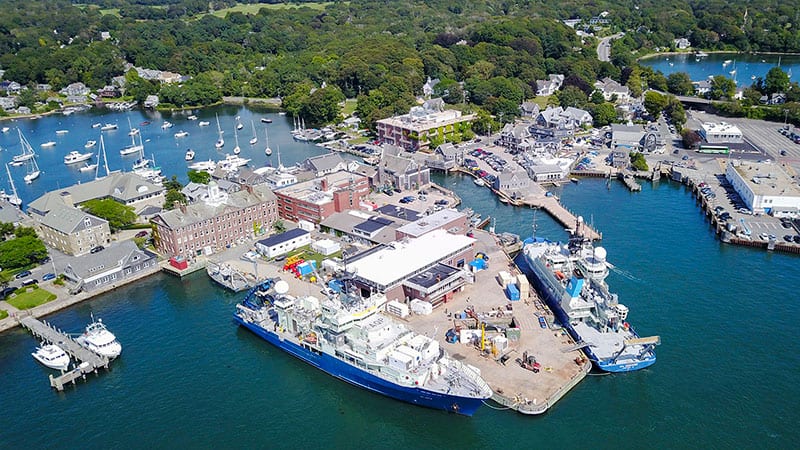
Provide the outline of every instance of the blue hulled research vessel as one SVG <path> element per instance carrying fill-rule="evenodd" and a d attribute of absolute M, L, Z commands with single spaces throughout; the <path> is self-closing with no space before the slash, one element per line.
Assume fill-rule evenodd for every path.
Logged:
<path fill-rule="evenodd" d="M 660 336 L 641 338 L 627 321 L 628 308 L 619 302 L 616 294 L 611 294 L 605 281 L 609 265 L 606 261 L 606 250 L 601 247 L 594 247 L 590 240 L 582 236 L 583 221 L 579 218 L 567 244 L 556 243 L 537 237 L 525 239 L 522 252 L 516 259 L 516 263 L 526 274 L 561 324 L 584 351 L 597 369 L 608 372 L 626 372 L 646 368 L 656 362 L 654 347 L 660 343 Z"/>
<path fill-rule="evenodd" d="M 387 301 L 384 294 L 374 294 L 367 298 L 343 292 L 321 300 L 311 296 L 295 297 L 288 295 L 288 283 L 278 279 L 270 279 L 250 291 L 245 298 L 236 308 L 235 321 L 278 348 L 340 379 L 359 387 L 409 403 L 471 416 L 492 394 L 490 387 L 474 369 L 448 357 L 435 340 L 415 333 L 379 311 Z"/>

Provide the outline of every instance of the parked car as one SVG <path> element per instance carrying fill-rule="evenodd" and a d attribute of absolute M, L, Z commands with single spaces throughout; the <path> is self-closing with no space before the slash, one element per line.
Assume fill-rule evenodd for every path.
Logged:
<path fill-rule="evenodd" d="M 42 280 L 45 281 L 51 280 L 56 278 L 56 275 L 53 273 L 47 273 L 42 276 Z"/>
<path fill-rule="evenodd" d="M 29 270 L 25 270 L 16 274 L 15 277 L 17 279 L 22 279 L 30 276 L 33 273 Z"/>
<path fill-rule="evenodd" d="M 36 284 L 38 284 L 38 280 L 34 278 L 29 278 L 22 281 L 21 286 L 28 286 Z"/>
<path fill-rule="evenodd" d="M 148 235 L 148 232 L 145 230 L 139 231 L 141 232 L 136 233 L 135 237 L 138 238 L 144 237 Z"/>
<path fill-rule="evenodd" d="M 100 245 L 98 245 L 90 250 L 90 253 L 93 254 L 97 253 L 103 250 L 104 250 L 104 246 Z"/>
<path fill-rule="evenodd" d="M 8 297 L 10 295 L 18 289 L 10 286 L 5 288 L 0 291 L 0 299 L 4 299 Z"/>

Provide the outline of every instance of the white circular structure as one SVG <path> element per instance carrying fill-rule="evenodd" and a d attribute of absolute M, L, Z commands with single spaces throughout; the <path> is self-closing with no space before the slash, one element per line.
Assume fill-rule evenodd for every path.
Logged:
<path fill-rule="evenodd" d="M 289 292 L 289 286 L 287 282 L 283 280 L 279 280 L 275 285 L 275 290 L 277 294 L 283 295 Z"/>
<path fill-rule="evenodd" d="M 605 261 L 607 255 L 607 251 L 602 247 L 596 247 L 594 250 L 594 255 L 596 259 L 601 261 Z"/>

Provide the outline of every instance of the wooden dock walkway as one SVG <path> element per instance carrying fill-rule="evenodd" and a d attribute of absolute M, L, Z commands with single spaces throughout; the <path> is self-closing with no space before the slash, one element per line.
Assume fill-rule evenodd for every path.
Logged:
<path fill-rule="evenodd" d="M 560 223 L 566 227 L 571 228 L 575 227 L 577 223 L 577 217 L 563 206 L 555 197 L 526 197 L 523 203 L 532 207 L 542 208 L 550 215 Z M 582 232 L 585 237 L 592 240 L 601 240 L 603 235 L 584 222 Z"/>
<path fill-rule="evenodd" d="M 19 319 L 19 323 L 33 334 L 39 340 L 57 345 L 65 351 L 74 360 L 78 362 L 75 369 L 65 372 L 56 377 L 49 375 L 50 386 L 61 392 L 66 384 L 73 383 L 80 378 L 85 379 L 86 373 L 97 372 L 98 368 L 108 368 L 109 360 L 81 346 L 67 334 L 46 322 L 38 320 L 31 316 Z"/>

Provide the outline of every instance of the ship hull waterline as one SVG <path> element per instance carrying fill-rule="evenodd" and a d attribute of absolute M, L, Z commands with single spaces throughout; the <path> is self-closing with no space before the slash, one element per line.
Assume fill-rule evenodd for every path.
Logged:
<path fill-rule="evenodd" d="M 263 328 L 254 323 L 245 321 L 234 314 L 234 321 L 276 347 L 334 377 L 353 385 L 397 400 L 416 405 L 455 413 L 471 417 L 484 403 L 482 399 L 456 396 L 415 388 L 399 386 L 356 368 L 328 354 L 314 352 Z"/>

